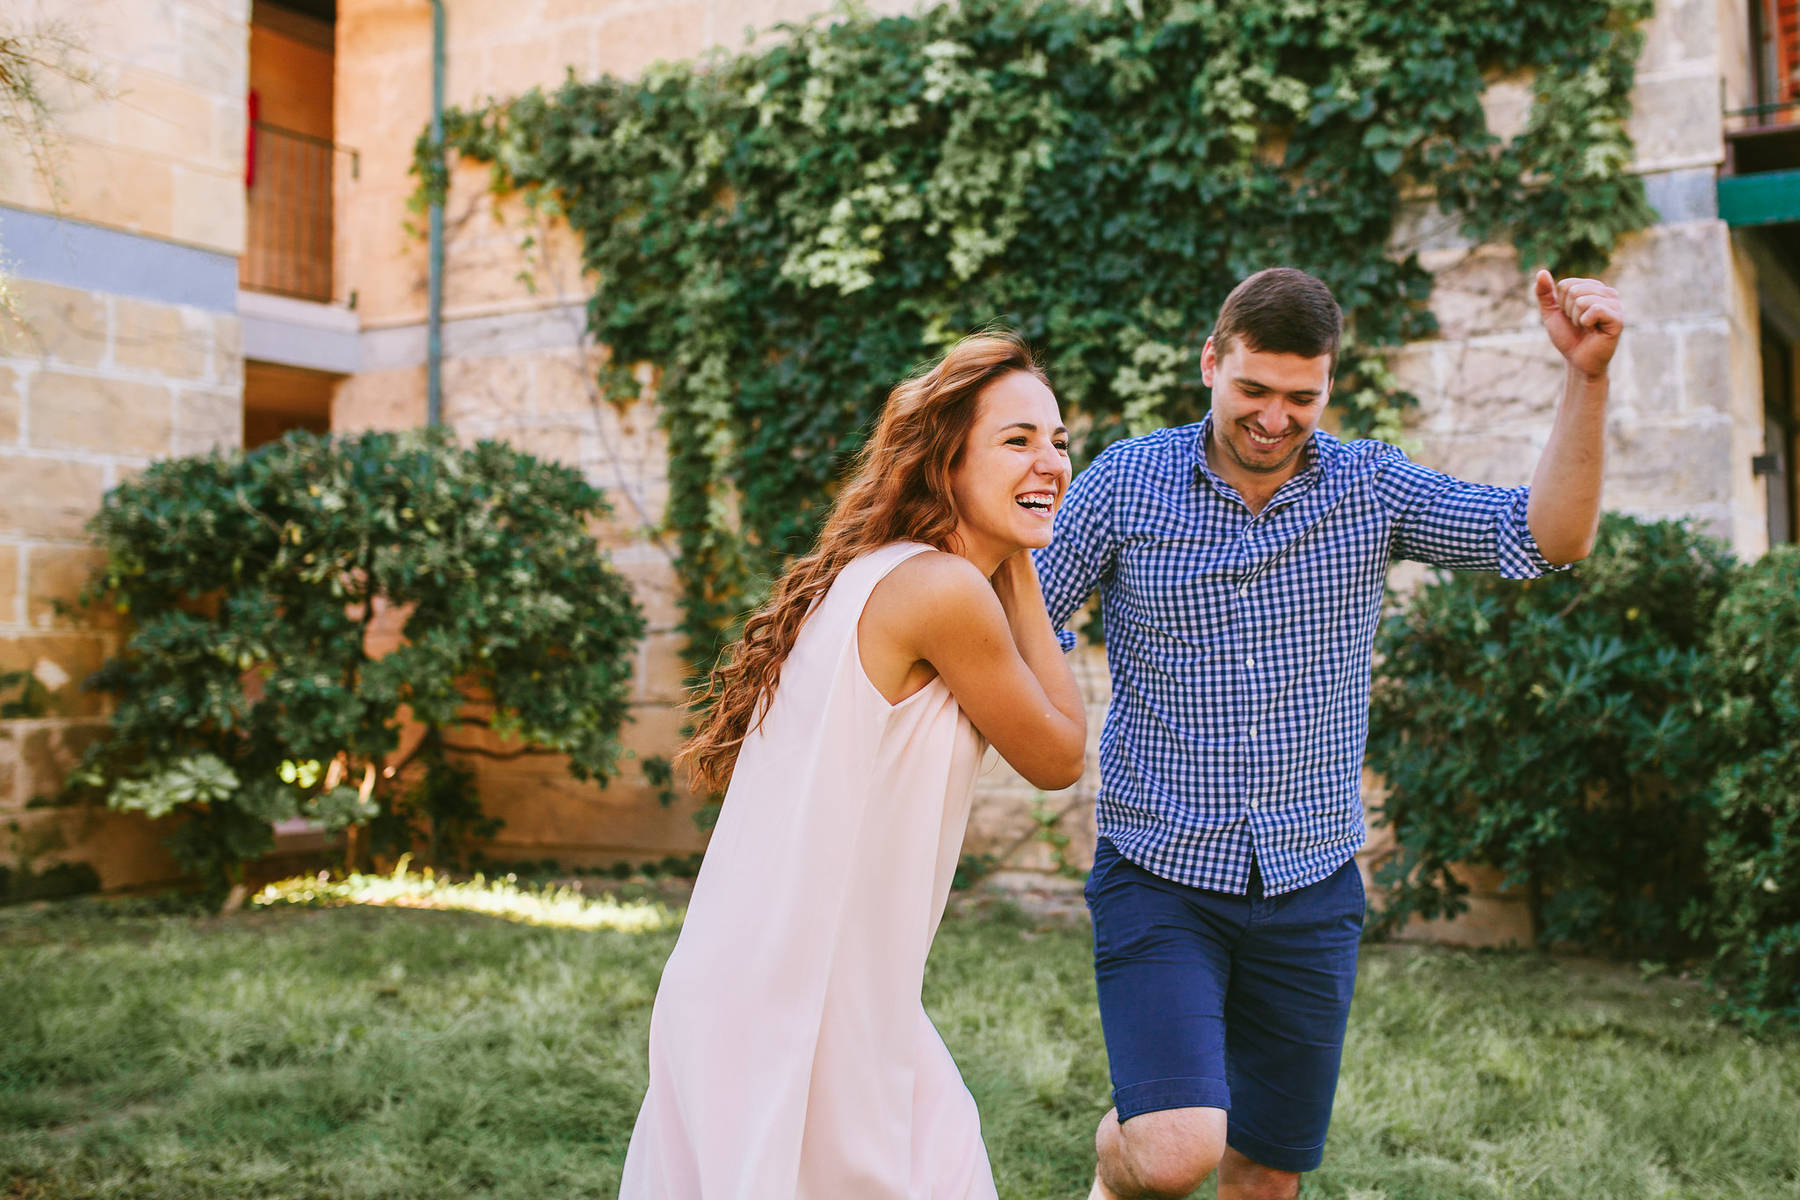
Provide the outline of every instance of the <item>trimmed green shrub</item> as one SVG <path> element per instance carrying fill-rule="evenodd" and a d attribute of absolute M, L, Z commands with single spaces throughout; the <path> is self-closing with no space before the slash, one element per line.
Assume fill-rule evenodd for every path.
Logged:
<path fill-rule="evenodd" d="M 1703 845 L 1712 762 L 1702 685 L 1705 641 L 1730 575 L 1726 548 L 1680 521 L 1648 524 L 1610 513 L 1602 521 L 1595 552 L 1571 571 L 1524 583 L 1478 574 L 1447 575 L 1421 588 L 1379 631 L 1367 764 L 1385 777 L 1389 791 L 1378 818 L 1393 828 L 1398 851 L 1376 874 L 1392 890 L 1372 925 L 1373 933 L 1392 931 L 1412 915 L 1447 916 L 1464 910 L 1467 888 L 1449 869 L 1457 863 L 1496 867 L 1530 899 L 1539 944 L 1564 942 L 1637 954 L 1683 953 L 1680 914 L 1704 892 Z"/>
<path fill-rule="evenodd" d="M 1689 928 L 1715 945 L 1710 975 L 1725 992 L 1724 1010 L 1752 1028 L 1800 1027 L 1800 547 L 1782 546 L 1742 569 L 1719 609 L 1709 647 L 1710 681 L 1717 690 L 1715 721 L 1721 766 L 1714 779 L 1716 798 L 1713 826 L 1705 847 L 1711 890 L 1690 912 Z"/>
<path fill-rule="evenodd" d="M 87 598 L 111 603 L 137 625 L 125 648 L 88 682 L 117 700 L 106 736 L 92 748 L 74 785 L 122 810 L 186 815 L 171 845 L 180 864 L 220 888 L 240 878 L 241 864 L 272 847 L 272 822 L 299 816 L 339 829 L 380 817 L 395 842 L 409 841 L 422 817 L 434 845 L 450 831 L 483 829 L 466 780 L 441 760 L 446 750 L 510 757 L 529 752 L 563 752 L 576 777 L 606 779 L 615 771 L 641 617 L 626 585 L 598 552 L 587 522 L 606 511 L 605 500 L 575 472 L 491 442 L 461 447 L 444 431 L 409 431 L 331 440 L 300 433 L 252 452 L 164 460 L 110 493 L 91 526 L 108 555 Z M 430 768 L 417 788 L 401 779 L 400 729 L 407 717 L 429 731 L 413 751 Z M 385 607 L 404 615 L 399 645 L 382 656 L 370 655 L 370 628 Z M 473 729 L 518 743 L 516 750 L 457 743 L 448 735 Z"/>

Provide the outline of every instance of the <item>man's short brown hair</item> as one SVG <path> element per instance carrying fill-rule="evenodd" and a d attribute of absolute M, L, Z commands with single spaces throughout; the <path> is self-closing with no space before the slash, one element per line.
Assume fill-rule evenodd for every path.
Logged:
<path fill-rule="evenodd" d="M 1329 355 L 1331 374 L 1334 378 L 1342 327 L 1342 313 L 1329 288 L 1319 279 L 1296 268 L 1278 267 L 1262 270 L 1243 280 L 1231 291 L 1221 308 L 1212 336 L 1216 356 L 1222 357 L 1240 340 L 1252 351 L 1312 358 Z"/>

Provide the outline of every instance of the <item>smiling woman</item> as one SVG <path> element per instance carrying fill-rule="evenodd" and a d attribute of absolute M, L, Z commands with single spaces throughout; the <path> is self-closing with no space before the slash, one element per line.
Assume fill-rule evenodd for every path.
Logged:
<path fill-rule="evenodd" d="M 1036 783 L 1062 787 L 1080 773 L 1085 737 L 1083 703 L 1049 624 L 1029 550 L 1049 544 L 1052 515 L 1070 480 L 1067 440 L 1054 394 L 1020 339 L 1006 334 L 965 339 L 928 371 L 895 387 L 880 421 L 811 554 L 796 561 L 713 680 L 710 707 L 686 756 L 703 782 L 730 782 L 679 943 L 663 973 L 650 1030 L 649 1085 L 624 1168 L 622 1199 L 929 1194 L 951 1200 L 987 1200 L 996 1194 L 974 1102 L 919 1000 L 926 960 L 956 866 L 985 740 Z"/>
<path fill-rule="evenodd" d="M 1037 585 L 1018 576 L 1030 563 L 1010 560 L 1018 550 L 1048 545 L 1053 509 L 1069 482 L 1068 442 L 1053 392 L 1023 342 L 1012 334 L 966 338 L 930 370 L 896 387 L 851 479 L 842 490 L 811 554 L 797 559 L 774 586 L 770 601 L 746 621 L 742 637 L 713 675 L 695 736 L 680 756 L 692 768 L 696 789 L 722 790 L 730 780 L 738 751 L 768 703 L 802 624 L 850 561 L 872 550 L 903 540 L 966 559 L 1000 596 Z M 885 612 L 888 598 L 910 600 L 872 622 L 903 643 L 931 633 L 887 627 L 943 605 L 924 603 L 934 597 L 877 588 L 871 606 Z M 970 580 L 969 567 L 943 563 L 936 568 L 946 578 L 922 583 L 926 594 Z M 1016 501 L 1029 492 L 1040 509 L 1047 493 L 1052 511 L 1039 516 Z M 962 602 L 979 604 L 984 595 L 963 589 Z M 897 584 L 920 573 L 922 565 L 898 573 Z M 913 654 L 907 663 L 931 661 L 926 654 Z M 1066 674 L 1059 654 L 1052 675 Z M 858 627 L 864 640 L 872 636 L 865 622 Z M 940 647 L 939 657 L 954 657 L 955 651 Z M 1036 609 L 1008 604 L 1030 615 Z"/>
<path fill-rule="evenodd" d="M 1016 370 L 983 389 L 951 490 L 964 542 L 962 552 L 990 573 L 1017 546 L 1033 547 L 1048 544 L 1054 507 L 1069 480 L 1068 437 L 1053 394 L 1040 376 Z"/>

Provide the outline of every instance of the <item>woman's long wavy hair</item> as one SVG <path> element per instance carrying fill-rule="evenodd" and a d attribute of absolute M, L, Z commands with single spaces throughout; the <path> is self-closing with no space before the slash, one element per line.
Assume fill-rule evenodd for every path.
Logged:
<path fill-rule="evenodd" d="M 948 551 L 959 520 L 950 483 L 977 410 L 979 393 L 991 382 L 1018 370 L 1048 382 L 1025 343 L 1013 333 L 990 333 L 965 338 L 928 370 L 894 387 L 873 434 L 860 453 L 853 474 L 839 492 L 812 552 L 793 561 L 777 582 L 767 603 L 747 619 L 742 636 L 712 673 L 707 687 L 691 696 L 691 704 L 702 709 L 695 734 L 676 758 L 687 766 L 694 789 L 712 794 L 725 790 L 743 742 L 761 720 L 804 619 L 847 564 L 864 552 L 895 541 L 917 541 Z"/>

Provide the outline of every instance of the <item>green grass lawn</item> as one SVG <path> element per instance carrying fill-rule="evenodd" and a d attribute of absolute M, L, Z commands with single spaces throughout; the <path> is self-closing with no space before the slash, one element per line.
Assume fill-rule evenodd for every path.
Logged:
<path fill-rule="evenodd" d="M 527 924 L 484 913 L 373 907 L 261 909 L 221 918 L 98 915 L 104 906 L 84 901 L 40 910 L 0 910 L 0 1198 L 222 1198 L 611 1197 L 643 1084 L 646 1027 L 657 978 L 676 932 L 651 909 L 610 909 L 580 928 Z M 1329 1154 L 1306 1194 L 1364 1200 L 1527 1197 L 1800 1197 L 1800 1042 L 1754 1043 L 1707 1020 L 1705 997 L 1693 986 L 1593 964 L 1404 947 L 1366 950 Z M 1109 1102 L 1084 929 L 1037 928 L 1010 908 L 951 916 L 935 947 L 925 998 L 980 1105 L 1001 1196 L 1023 1200 L 1085 1196 L 1093 1125 Z"/>

